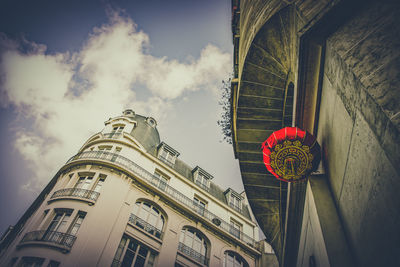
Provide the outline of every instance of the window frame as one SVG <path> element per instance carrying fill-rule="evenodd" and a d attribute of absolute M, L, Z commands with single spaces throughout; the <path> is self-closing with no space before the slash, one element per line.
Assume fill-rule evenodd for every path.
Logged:
<path fill-rule="evenodd" d="M 228 250 L 227 249 L 224 253 L 223 263 L 223 267 L 247 267 L 249 266 L 246 260 L 238 253 L 234 251 Z M 228 261 L 227 256 L 230 256 L 232 259 L 232 265 L 228 265 Z M 237 263 L 236 265 L 235 259 L 239 264 L 239 266 Z"/>
<path fill-rule="evenodd" d="M 167 221 L 165 213 L 156 205 L 148 201 L 141 200 L 137 200 L 139 201 L 136 201 L 132 210 L 132 214 L 142 220 L 146 223 L 157 229 L 157 231 L 153 233 L 152 232 L 145 229 L 145 225 L 140 225 L 140 221 L 136 221 L 134 225 L 135 225 L 140 228 L 144 231 L 156 237 L 157 238 L 161 239 L 166 225 L 166 221 Z M 157 214 L 154 224 L 151 220 L 155 214 L 151 212 L 154 210 Z M 148 210 L 145 209 L 144 206 L 148 206 Z M 141 217 L 144 212 L 145 216 Z M 159 234 L 157 232 L 158 230 Z"/>
<path fill-rule="evenodd" d="M 156 259 L 158 255 L 158 253 L 139 241 L 135 239 L 128 235 L 124 234 L 121 239 L 117 248 L 116 252 L 114 256 L 112 267 L 117 266 L 121 266 L 124 261 L 127 254 L 126 254 L 128 250 L 132 252 L 133 250 L 133 256 L 134 254 L 131 264 L 130 262 L 130 266 L 134 266 L 135 265 L 138 258 L 141 247 L 147 249 L 146 258 L 145 256 L 144 266 L 149 266 L 149 260 L 152 258 L 153 261 L 151 266 L 155 266 Z M 137 246 L 135 250 L 129 248 L 130 243 L 135 243 L 133 244 Z M 116 258 L 119 253 L 119 258 Z M 143 254 L 139 256 L 143 257 Z M 124 244 L 123 241 L 124 239 L 125 239 Z M 117 264 L 114 263 L 117 261 Z M 121 245 L 123 243 L 123 247 Z"/>

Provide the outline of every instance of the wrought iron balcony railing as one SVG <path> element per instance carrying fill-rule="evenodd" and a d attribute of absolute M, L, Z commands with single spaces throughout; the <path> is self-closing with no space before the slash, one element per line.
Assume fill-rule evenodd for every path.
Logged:
<path fill-rule="evenodd" d="M 85 189 L 77 188 L 65 188 L 67 189 L 62 189 L 55 192 L 53 194 L 50 199 L 53 199 L 67 197 L 75 197 L 88 200 L 95 202 L 96 202 L 100 193 L 95 191 Z"/>
<path fill-rule="evenodd" d="M 106 161 L 121 167 L 125 168 L 143 180 L 164 192 L 165 194 L 174 199 L 181 204 L 195 212 L 208 221 L 212 223 L 225 232 L 236 238 L 241 240 L 250 246 L 255 247 L 255 240 L 241 231 L 239 235 L 235 235 L 231 233 L 231 225 L 205 208 L 201 214 L 197 212 L 198 208 L 193 202 L 193 200 L 174 188 L 166 184 L 157 177 L 127 158 L 114 153 L 99 151 L 85 151 L 77 154 L 69 159 L 66 164 L 78 160 L 97 160 L 95 159 Z"/>
<path fill-rule="evenodd" d="M 72 247 L 76 239 L 76 236 L 65 233 L 63 233 L 55 231 L 39 230 L 40 231 L 35 231 L 26 233 L 20 242 L 20 244 L 24 244 L 30 242 L 43 242 L 43 244 L 45 244 L 56 245 L 64 249 L 66 248 L 69 249 Z"/>
<path fill-rule="evenodd" d="M 186 245 L 180 242 L 178 246 L 178 251 L 182 252 L 182 253 L 200 263 L 208 266 L 209 259 L 204 255 L 203 255 L 197 251 Z"/>
<path fill-rule="evenodd" d="M 129 220 L 129 222 L 135 225 L 152 235 L 153 235 L 161 240 L 163 236 L 163 232 L 159 229 L 158 229 L 154 226 L 150 224 L 144 220 L 133 214 L 131 214 Z"/>

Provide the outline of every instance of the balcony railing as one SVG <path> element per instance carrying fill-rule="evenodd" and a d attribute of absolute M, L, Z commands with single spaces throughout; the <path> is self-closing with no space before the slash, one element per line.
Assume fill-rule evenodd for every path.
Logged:
<path fill-rule="evenodd" d="M 54 231 L 38 230 L 40 231 L 35 231 L 26 233 L 20 242 L 20 244 L 25 244 L 31 242 L 43 242 L 43 244 L 55 245 L 63 249 L 67 249 L 69 250 L 73 245 L 77 237 L 69 234 Z"/>
<path fill-rule="evenodd" d="M 95 191 L 78 188 L 65 188 L 67 189 L 62 189 L 55 192 L 53 194 L 50 199 L 60 198 L 67 197 L 74 197 L 89 200 L 95 202 L 96 202 L 100 193 Z"/>
<path fill-rule="evenodd" d="M 130 223 L 137 226 L 150 234 L 160 239 L 162 239 L 163 235 L 163 232 L 159 229 L 158 229 L 154 226 L 150 224 L 144 220 L 133 214 L 131 214 L 129 220 Z"/>
<path fill-rule="evenodd" d="M 178 247 L 178 251 L 182 252 L 182 253 L 200 263 L 205 265 L 209 265 L 208 264 L 209 259 L 208 258 L 197 251 L 186 245 L 180 242 Z"/>
<path fill-rule="evenodd" d="M 157 177 L 127 158 L 114 153 L 99 151 L 88 151 L 79 153 L 68 160 L 66 164 L 78 160 L 90 159 L 91 160 L 96 159 L 111 162 L 128 170 L 145 181 L 157 188 L 181 204 L 197 213 L 205 219 L 232 236 L 241 240 L 250 246 L 255 247 L 255 242 L 253 238 L 240 231 L 239 237 L 230 233 L 231 225 L 216 215 L 205 209 L 203 215 L 197 212 L 198 208 L 193 202 L 193 200 L 174 188 L 166 184 Z"/>

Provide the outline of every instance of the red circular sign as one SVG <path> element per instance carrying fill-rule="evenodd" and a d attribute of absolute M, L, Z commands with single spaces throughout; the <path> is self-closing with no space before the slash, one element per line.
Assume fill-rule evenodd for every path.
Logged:
<path fill-rule="evenodd" d="M 296 127 L 287 127 L 274 132 L 268 138 L 262 145 L 263 153 L 263 159 L 268 171 L 272 173 L 277 179 L 288 182 L 292 182 L 304 179 L 313 171 L 317 169 L 320 159 L 320 147 L 313 135 Z"/>

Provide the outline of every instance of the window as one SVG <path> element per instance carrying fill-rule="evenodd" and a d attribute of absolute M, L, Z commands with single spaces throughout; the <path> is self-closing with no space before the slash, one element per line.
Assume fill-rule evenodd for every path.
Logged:
<path fill-rule="evenodd" d="M 196 177 L 196 184 L 197 184 L 204 189 L 209 190 L 209 179 L 205 176 L 202 174 L 198 173 Z"/>
<path fill-rule="evenodd" d="M 75 237 L 79 229 L 86 214 L 87 213 L 79 211 L 77 215 L 71 224 L 67 227 L 69 221 L 73 210 L 56 210 L 53 218 L 45 231 L 44 235 L 44 239 L 51 241 L 52 239 L 56 239 L 60 237 L 58 233 L 66 233 L 71 235 Z"/>
<path fill-rule="evenodd" d="M 203 264 L 207 264 L 208 260 L 207 259 L 207 250 L 208 252 L 207 244 L 203 235 L 199 232 L 194 229 L 186 227 L 182 229 L 179 241 L 179 245 L 178 250 L 188 256 Z"/>
<path fill-rule="evenodd" d="M 224 261 L 223 266 L 226 267 L 247 267 L 249 266 L 245 260 L 238 254 L 232 251 L 226 251 L 224 255 Z"/>
<path fill-rule="evenodd" d="M 116 266 L 129 267 L 133 266 L 136 267 L 141 267 L 143 266 L 150 267 L 154 266 L 155 259 L 156 253 L 137 241 L 130 237 L 124 235 L 121 240 L 113 260 L 112 267 Z"/>
<path fill-rule="evenodd" d="M 230 227 L 230 233 L 235 236 L 235 237 L 240 238 L 241 228 L 242 230 L 242 225 L 234 220 L 232 219 L 231 218 Z"/>
<path fill-rule="evenodd" d="M 175 160 L 175 156 L 174 156 L 170 153 L 167 151 L 163 149 L 164 150 L 161 150 L 159 157 L 166 163 L 169 165 L 173 165 Z"/>
<path fill-rule="evenodd" d="M 207 191 L 209 191 L 210 184 L 210 180 L 214 177 L 208 173 L 204 170 L 198 166 L 196 166 L 192 171 L 195 183 L 202 188 Z"/>
<path fill-rule="evenodd" d="M 54 232 L 66 232 L 67 228 L 67 224 L 71 215 L 72 211 L 73 210 L 56 210 L 53 218 L 47 227 L 45 235 L 49 238 L 51 237 L 48 235 L 53 235 Z"/>
<path fill-rule="evenodd" d="M 242 200 L 244 197 L 240 194 L 235 191 L 231 188 L 228 188 L 224 193 L 228 202 L 229 206 L 240 212 L 242 211 Z"/>
<path fill-rule="evenodd" d="M 135 203 L 130 221 L 135 225 L 141 228 L 147 232 L 157 237 L 157 238 L 161 238 L 162 234 L 163 227 L 165 222 L 165 218 L 163 214 L 155 207 L 147 202 L 142 202 L 140 201 Z"/>
<path fill-rule="evenodd" d="M 116 125 L 118 126 L 114 126 L 112 132 L 113 133 L 121 133 L 123 130 L 125 126 L 123 125 L 118 125 L 120 126 Z"/>
<path fill-rule="evenodd" d="M 47 266 L 48 267 L 59 267 L 60 266 L 60 262 L 52 260 L 51 259 Z"/>
<path fill-rule="evenodd" d="M 165 143 L 163 142 L 161 142 L 158 147 L 158 158 L 162 160 L 163 162 L 172 167 L 175 163 L 176 159 L 180 154 L 180 153 Z"/>
<path fill-rule="evenodd" d="M 75 183 L 75 188 L 88 190 L 92 187 L 91 186 L 93 179 L 93 175 L 81 175 L 83 176 L 79 176 L 79 178 L 76 184 Z"/>
<path fill-rule="evenodd" d="M 101 188 L 102 187 L 104 182 L 105 182 L 106 176 L 101 174 L 100 174 L 96 184 L 93 190 L 93 191 L 98 192 L 100 192 Z"/>
<path fill-rule="evenodd" d="M 87 213 L 81 212 L 79 212 L 74 221 L 68 233 L 71 235 L 76 236 L 77 233 L 81 225 L 86 214 Z"/>
<path fill-rule="evenodd" d="M 157 178 L 153 179 L 152 183 L 162 190 L 166 190 L 165 189 L 169 181 L 169 177 L 156 171 L 154 174 L 154 176 Z"/>
<path fill-rule="evenodd" d="M 241 198 L 240 198 L 236 196 L 232 193 L 231 194 L 229 202 L 229 205 L 235 209 L 240 212 L 241 210 Z"/>
<path fill-rule="evenodd" d="M 18 265 L 18 267 L 38 267 L 42 266 L 43 263 L 45 259 L 44 258 L 32 257 L 22 257 Z"/>
<path fill-rule="evenodd" d="M 196 212 L 202 215 L 204 215 L 204 212 L 206 208 L 207 202 L 203 200 L 202 200 L 195 196 L 193 199 L 194 208 Z"/>
<path fill-rule="evenodd" d="M 154 118 L 150 117 L 149 117 L 145 119 L 147 120 L 146 121 L 150 126 L 155 127 L 157 126 L 157 124 Z"/>

